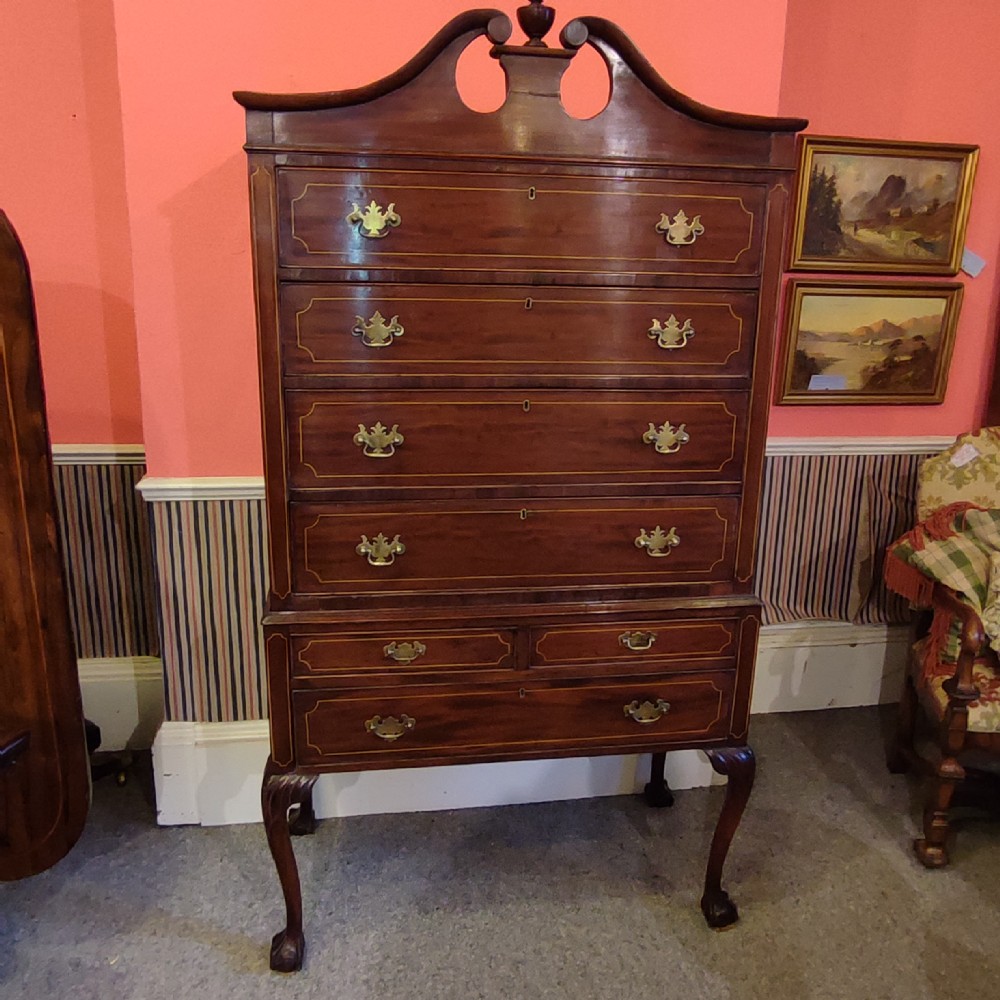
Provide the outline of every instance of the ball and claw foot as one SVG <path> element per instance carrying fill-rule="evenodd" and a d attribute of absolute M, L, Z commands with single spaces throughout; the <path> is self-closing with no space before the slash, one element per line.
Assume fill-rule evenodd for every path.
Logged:
<path fill-rule="evenodd" d="M 274 936 L 271 943 L 270 960 L 270 966 L 272 970 L 284 973 L 291 973 L 301 969 L 304 955 L 304 936 L 301 932 L 294 934 L 285 929 Z"/>
<path fill-rule="evenodd" d="M 656 781 L 654 780 L 647 783 L 644 788 L 644 797 L 645 801 L 649 806 L 658 808 L 674 806 L 674 797 L 672 792 L 664 780 Z"/>
<path fill-rule="evenodd" d="M 712 891 L 706 890 L 701 900 L 701 909 L 709 927 L 716 929 L 725 929 L 738 921 L 739 917 L 737 908 L 728 895 L 723 889 Z"/>
<path fill-rule="evenodd" d="M 935 869 L 946 867 L 949 863 L 949 857 L 945 848 L 937 845 L 929 845 L 924 838 L 919 838 L 913 841 L 913 849 L 918 859 L 924 867 Z"/>

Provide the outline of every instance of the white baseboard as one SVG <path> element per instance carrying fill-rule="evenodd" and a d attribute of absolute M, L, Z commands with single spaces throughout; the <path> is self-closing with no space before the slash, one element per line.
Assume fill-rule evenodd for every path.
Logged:
<path fill-rule="evenodd" d="M 77 660 L 85 716 L 100 727 L 102 737 L 101 750 L 148 749 L 163 721 L 164 711 L 163 668 L 160 659 L 149 657 L 123 657 L 119 658 L 88 658 Z"/>
<path fill-rule="evenodd" d="M 907 626 L 866 625 L 859 626 L 838 622 L 814 621 L 765 626 L 760 635 L 751 710 L 755 714 L 802 711 L 863 706 L 898 701 L 912 630 Z"/>
<path fill-rule="evenodd" d="M 324 775 L 316 785 L 315 804 L 319 817 L 450 809 L 638 793 L 647 779 L 649 757 L 633 755 L 468 765 Z M 761 635 L 752 705 L 754 713 L 800 711 L 876 704 L 897 699 L 909 635 L 907 628 L 811 622 L 766 627 Z M 167 722 L 161 726 L 153 747 L 158 820 L 161 825 L 189 824 L 214 825 L 260 821 L 260 779 L 268 752 L 267 721 L 228 723 Z M 679 751 L 667 756 L 667 775 L 672 788 L 703 787 L 720 779 L 698 751 Z"/>

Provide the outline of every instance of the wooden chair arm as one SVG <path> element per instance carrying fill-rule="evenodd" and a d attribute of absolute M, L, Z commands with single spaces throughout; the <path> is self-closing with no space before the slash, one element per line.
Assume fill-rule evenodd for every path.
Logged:
<path fill-rule="evenodd" d="M 951 699 L 958 702 L 972 702 L 979 698 L 980 692 L 973 679 L 973 668 L 975 660 L 986 641 L 986 634 L 980 617 L 974 609 L 959 598 L 956 592 L 942 584 L 936 583 L 930 600 L 934 609 L 943 611 L 955 617 L 960 623 L 960 648 L 954 675 L 945 681 L 943 687 Z"/>
<path fill-rule="evenodd" d="M 13 764 L 28 747 L 30 740 L 30 732 L 26 730 L 22 731 L 16 731 L 4 729 L 0 729 L 0 770 Z"/>

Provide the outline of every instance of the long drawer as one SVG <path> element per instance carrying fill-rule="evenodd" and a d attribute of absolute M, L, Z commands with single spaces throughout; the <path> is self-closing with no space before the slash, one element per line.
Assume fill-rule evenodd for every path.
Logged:
<path fill-rule="evenodd" d="M 551 272 L 580 276 L 621 273 L 640 275 L 756 275 L 760 267 L 765 190 L 764 185 L 576 176 L 284 167 L 278 170 L 279 262 L 287 266 L 358 270 L 384 268 L 430 271 Z"/>
<path fill-rule="evenodd" d="M 479 686 L 461 690 L 416 685 L 372 691 L 352 690 L 296 691 L 292 697 L 297 761 L 306 765 L 326 765 L 385 760 L 478 757 L 514 757 L 547 752 L 616 750 L 622 751 L 675 744 L 696 745 L 727 736 L 732 711 L 734 671 L 718 671 L 665 677 L 609 678 L 588 682 L 531 682 Z"/>
<path fill-rule="evenodd" d="M 750 369 L 757 304 L 755 293 L 685 289 L 626 289 L 513 286 L 305 284 L 283 283 L 280 289 L 283 364 L 286 374 L 314 375 L 509 378 L 748 378 Z"/>
<path fill-rule="evenodd" d="M 680 392 L 655 396 L 628 392 L 514 391 L 413 391 L 407 393 L 295 390 L 286 392 L 289 486 L 298 490 L 362 487 L 472 486 L 546 484 L 565 481 L 603 483 L 638 481 L 739 483 L 745 447 L 747 393 Z"/>
<path fill-rule="evenodd" d="M 379 594 L 409 592 L 495 592 L 525 589 L 598 589 L 616 586 L 722 582 L 731 578 L 739 523 L 737 498 L 700 496 L 684 498 L 565 500 L 489 501 L 333 505 L 293 503 L 290 510 L 293 590 L 303 594 Z"/>

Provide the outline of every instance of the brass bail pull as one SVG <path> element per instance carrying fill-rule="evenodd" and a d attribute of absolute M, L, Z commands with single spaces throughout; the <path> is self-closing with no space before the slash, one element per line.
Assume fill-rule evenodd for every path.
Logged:
<path fill-rule="evenodd" d="M 654 318 L 650 327 L 647 332 L 649 337 L 656 342 L 658 347 L 668 350 L 676 350 L 684 347 L 691 338 L 696 335 L 690 318 L 685 319 L 683 324 L 672 314 L 661 324 L 659 319 Z"/>
<path fill-rule="evenodd" d="M 701 221 L 700 215 L 696 215 L 690 220 L 684 211 L 680 209 L 672 219 L 665 213 L 661 214 L 660 220 L 655 226 L 655 231 L 663 235 L 668 244 L 676 246 L 684 246 L 693 244 L 699 237 L 705 233 L 705 228 Z"/>
<path fill-rule="evenodd" d="M 417 720 L 403 713 L 399 719 L 392 716 L 384 718 L 377 715 L 370 719 L 366 720 L 364 724 L 366 731 L 383 740 L 390 742 L 397 740 L 415 727 Z"/>
<path fill-rule="evenodd" d="M 655 632 L 632 631 L 623 633 L 619 636 L 619 644 L 632 651 L 640 651 L 649 650 L 655 642 L 657 637 Z"/>
<path fill-rule="evenodd" d="M 371 239 L 380 239 L 389 235 L 390 229 L 398 227 L 403 221 L 396 211 L 394 203 L 389 203 L 388 208 L 383 209 L 374 199 L 362 209 L 357 202 L 352 203 L 353 207 L 352 211 L 346 218 L 346 222 L 356 227 L 361 236 Z"/>
<path fill-rule="evenodd" d="M 657 699 L 655 703 L 648 700 L 641 702 L 635 700 L 624 706 L 624 714 L 640 725 L 648 725 L 658 721 L 669 712 L 671 707 L 669 703 L 662 699 Z"/>

